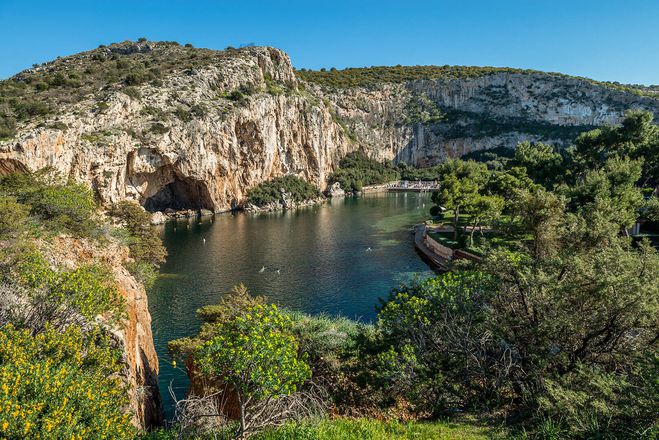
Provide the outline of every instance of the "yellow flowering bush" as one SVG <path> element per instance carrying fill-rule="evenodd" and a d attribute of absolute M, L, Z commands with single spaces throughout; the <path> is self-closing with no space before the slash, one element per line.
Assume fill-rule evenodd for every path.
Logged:
<path fill-rule="evenodd" d="M 127 393 L 117 374 L 119 370 L 118 355 L 108 347 L 108 339 L 97 332 L 83 334 L 79 327 L 70 327 L 62 332 L 58 332 L 49 327 L 42 333 L 33 336 L 28 330 L 16 329 L 11 324 L 0 328 L 0 439 L 75 439 L 84 440 L 133 438 L 135 433 L 125 408 L 128 404 Z"/>

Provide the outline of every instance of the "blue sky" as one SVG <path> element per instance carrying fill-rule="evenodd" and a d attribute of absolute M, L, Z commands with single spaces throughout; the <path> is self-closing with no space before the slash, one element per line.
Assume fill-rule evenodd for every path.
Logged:
<path fill-rule="evenodd" d="M 251 43 L 278 47 L 288 52 L 295 66 L 309 68 L 384 65 L 448 64 L 505 66 L 554 71 L 625 83 L 659 84 L 659 0 L 598 1 L 586 0 L 528 0 L 376 1 L 342 0 L 308 1 L 203 0 L 159 1 L 90 0 L 82 1 L 0 0 L 0 78 L 5 78 L 33 64 L 114 42 L 145 36 L 152 40 L 172 40 L 215 49 Z"/>

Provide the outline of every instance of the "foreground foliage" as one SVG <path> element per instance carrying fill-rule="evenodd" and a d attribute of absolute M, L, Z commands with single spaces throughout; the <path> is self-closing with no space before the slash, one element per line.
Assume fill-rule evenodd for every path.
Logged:
<path fill-rule="evenodd" d="M 62 180 L 48 169 L 36 173 L 16 174 L 3 177 L 0 182 L 0 225 L 4 225 L 0 234 L 0 439 L 119 439 L 132 438 L 136 433 L 131 423 L 132 415 L 129 410 L 128 391 L 123 382 L 124 366 L 110 329 L 121 325 L 126 311 L 111 269 L 100 262 L 71 262 L 66 255 L 66 249 L 61 249 L 62 243 L 75 243 L 91 252 L 110 242 L 109 227 L 98 212 L 91 191 L 84 186 Z M 158 256 L 158 241 L 142 246 L 145 255 Z"/>
<path fill-rule="evenodd" d="M 109 439 L 130 438 L 134 433 L 130 420 L 130 415 L 125 412 L 128 400 L 126 391 L 116 374 L 120 368 L 117 354 L 110 349 L 106 338 L 96 333 L 83 333 L 79 327 L 72 326 L 61 332 L 49 327 L 37 335 L 32 335 L 28 329 L 18 330 L 10 324 L 0 328 L 0 437 L 15 439 L 60 439 Z"/>

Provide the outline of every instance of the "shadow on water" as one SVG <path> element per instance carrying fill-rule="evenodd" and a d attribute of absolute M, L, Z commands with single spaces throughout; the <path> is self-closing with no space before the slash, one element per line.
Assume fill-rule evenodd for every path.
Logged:
<path fill-rule="evenodd" d="M 168 261 L 161 268 L 162 275 L 148 294 L 153 322 L 154 338 L 160 362 L 160 386 L 167 418 L 172 416 L 172 400 L 167 390 L 170 383 L 179 398 L 185 395 L 188 384 L 184 372 L 172 368 L 167 351 L 167 341 L 194 334 L 200 325 L 194 312 L 201 306 L 216 303 L 222 294 L 242 281 L 252 293 L 263 295 L 276 304 L 309 313 L 324 313 L 368 321 L 375 317 L 378 298 L 386 297 L 391 288 L 414 278 L 430 276 L 434 274 L 415 252 L 410 226 L 427 217 L 430 195 L 414 193 L 382 193 L 356 198 L 339 199 L 326 204 L 288 212 L 254 214 L 242 213 L 217 215 L 213 219 L 181 221 L 163 226 L 162 236 L 169 253 Z"/>

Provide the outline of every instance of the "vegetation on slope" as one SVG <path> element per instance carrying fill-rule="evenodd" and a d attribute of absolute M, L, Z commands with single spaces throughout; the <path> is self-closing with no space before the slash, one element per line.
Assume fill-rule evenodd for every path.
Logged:
<path fill-rule="evenodd" d="M 300 203 L 320 198 L 320 191 L 316 186 L 294 175 L 287 175 L 279 177 L 263 182 L 248 190 L 248 202 L 256 206 L 261 207 L 275 203 L 280 203 L 284 198 L 287 202 Z"/>
<path fill-rule="evenodd" d="M 300 79 L 333 88 L 372 87 L 385 83 L 401 83 L 418 80 L 446 80 L 472 78 L 501 73 L 532 74 L 545 75 L 568 78 L 575 78 L 586 81 L 592 84 L 645 96 L 656 97 L 659 93 L 657 86 L 627 85 L 614 82 L 603 82 L 581 77 L 575 77 L 558 73 L 504 67 L 454 66 L 398 66 L 376 66 L 359 68 L 333 69 L 322 69 L 317 71 L 305 69 L 300 69 L 296 73 Z"/>
<path fill-rule="evenodd" d="M 347 155 L 340 161 L 339 166 L 328 178 L 328 182 L 330 185 L 338 182 L 343 190 L 350 191 L 361 191 L 363 186 L 382 184 L 397 180 L 401 177 L 398 171 L 388 162 L 382 163 L 369 158 L 363 151 L 355 151 Z"/>

